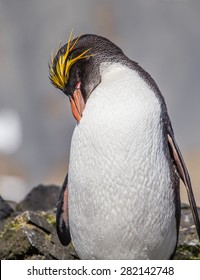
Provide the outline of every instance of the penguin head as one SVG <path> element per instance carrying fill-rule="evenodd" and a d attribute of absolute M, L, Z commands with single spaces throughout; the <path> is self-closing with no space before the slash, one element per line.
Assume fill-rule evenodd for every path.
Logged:
<path fill-rule="evenodd" d="M 72 35 L 71 33 L 67 44 L 64 45 L 57 50 L 55 57 L 53 55 L 49 67 L 49 76 L 53 85 L 61 90 L 69 97 L 73 114 L 77 121 L 80 121 L 83 110 L 88 99 L 95 87 L 99 84 L 101 80 L 100 67 L 102 63 L 107 62 L 120 61 L 124 55 L 121 49 L 107 39 L 96 35 L 86 34 L 72 40 Z"/>

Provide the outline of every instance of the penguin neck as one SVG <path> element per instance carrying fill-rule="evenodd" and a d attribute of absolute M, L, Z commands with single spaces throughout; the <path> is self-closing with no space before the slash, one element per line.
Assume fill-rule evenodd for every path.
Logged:
<path fill-rule="evenodd" d="M 84 123 L 94 125 L 97 121 L 99 124 L 104 123 L 108 127 L 112 126 L 119 127 L 123 124 L 125 126 L 132 122 L 134 123 L 144 115 L 145 115 L 145 119 L 150 121 L 155 117 L 156 113 L 160 115 L 161 111 L 160 103 L 156 95 L 145 81 L 140 76 L 137 72 L 119 63 L 103 63 L 100 67 L 101 77 L 101 81 L 97 87 L 93 91 L 87 102 L 80 125 Z M 145 122 L 143 122 L 143 126 L 145 126 Z"/>
<path fill-rule="evenodd" d="M 107 78 L 112 75 L 116 75 L 120 72 L 125 72 L 131 69 L 124 65 L 122 61 L 120 62 L 105 61 L 100 64 L 100 71 L 101 81 L 103 81 Z"/>

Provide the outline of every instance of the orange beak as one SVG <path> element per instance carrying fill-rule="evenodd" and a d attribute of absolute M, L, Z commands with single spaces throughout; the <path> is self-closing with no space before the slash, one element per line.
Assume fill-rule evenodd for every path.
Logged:
<path fill-rule="evenodd" d="M 72 113 L 75 119 L 79 122 L 82 116 L 82 113 L 85 107 L 85 103 L 81 93 L 80 86 L 80 84 L 79 83 L 75 90 L 72 96 L 69 96 L 71 107 Z"/>

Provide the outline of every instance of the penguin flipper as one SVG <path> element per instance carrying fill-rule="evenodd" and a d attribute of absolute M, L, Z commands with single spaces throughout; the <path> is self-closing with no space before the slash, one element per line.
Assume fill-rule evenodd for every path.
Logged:
<path fill-rule="evenodd" d="M 181 179 L 183 182 L 186 188 L 191 209 L 194 221 L 199 239 L 200 241 L 200 222 L 196 204 L 193 192 L 189 174 L 186 166 L 183 159 L 182 155 L 178 146 L 176 142 L 174 137 L 173 132 L 167 134 L 168 139 L 168 143 L 174 159 L 176 167 Z"/>
<path fill-rule="evenodd" d="M 67 174 L 62 187 L 58 203 L 57 204 L 56 224 L 57 233 L 60 241 L 62 245 L 66 246 L 71 242 L 71 238 L 69 228 L 68 206 L 68 185 L 67 187 L 68 181 L 68 174 Z"/>

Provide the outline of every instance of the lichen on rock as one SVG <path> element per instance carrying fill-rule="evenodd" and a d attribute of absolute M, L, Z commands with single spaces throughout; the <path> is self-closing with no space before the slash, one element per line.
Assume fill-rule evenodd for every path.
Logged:
<path fill-rule="evenodd" d="M 53 219 L 53 214 L 44 212 L 35 212 L 27 211 L 22 214 L 17 216 L 10 222 L 5 225 L 3 231 L 0 232 L 0 259 L 74 259 L 75 253 L 71 248 L 64 248 L 60 243 L 57 237 L 56 231 L 54 226 L 47 220 L 51 217 L 51 223 Z"/>

